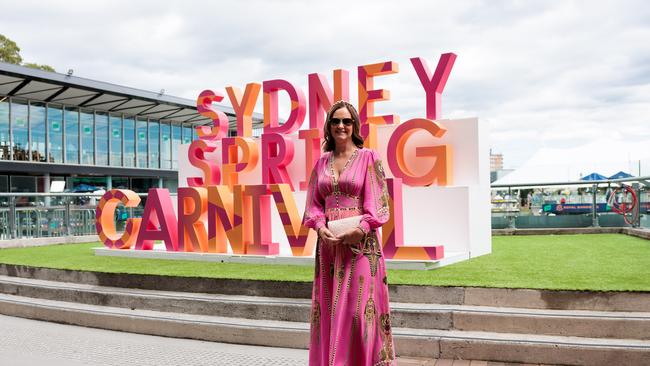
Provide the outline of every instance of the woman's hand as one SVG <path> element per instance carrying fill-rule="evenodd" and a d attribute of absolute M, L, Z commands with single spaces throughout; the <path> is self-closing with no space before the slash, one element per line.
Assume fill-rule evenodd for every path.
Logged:
<path fill-rule="evenodd" d="M 323 226 L 318 230 L 318 234 L 320 238 L 326 245 L 333 246 L 338 245 L 342 243 L 341 239 L 338 238 L 333 234 L 331 232 L 327 227 Z"/>
<path fill-rule="evenodd" d="M 342 234 L 337 238 L 340 239 L 343 244 L 348 245 L 355 245 L 359 243 L 364 238 L 365 234 L 360 228 L 356 228 L 348 231 Z"/>

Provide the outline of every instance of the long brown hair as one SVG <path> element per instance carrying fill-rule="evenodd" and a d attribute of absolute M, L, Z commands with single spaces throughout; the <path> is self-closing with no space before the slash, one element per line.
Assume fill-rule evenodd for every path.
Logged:
<path fill-rule="evenodd" d="M 353 120 L 352 140 L 355 146 L 362 148 L 364 143 L 364 139 L 360 134 L 360 119 L 357 111 L 353 105 L 346 101 L 340 100 L 333 104 L 327 114 L 326 121 L 324 125 L 324 139 L 322 144 L 324 152 L 334 151 L 335 147 L 335 142 L 333 137 L 331 134 L 330 121 L 334 113 L 339 109 L 345 107 L 349 112 Z"/>

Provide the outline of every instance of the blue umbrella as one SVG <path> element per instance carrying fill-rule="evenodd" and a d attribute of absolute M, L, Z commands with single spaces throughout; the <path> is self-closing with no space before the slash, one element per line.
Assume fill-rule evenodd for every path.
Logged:
<path fill-rule="evenodd" d="M 82 183 L 74 187 L 71 191 L 75 193 L 93 192 L 99 189 L 98 187 L 85 184 Z"/>
<path fill-rule="evenodd" d="M 602 180 L 606 180 L 607 178 L 607 177 L 600 174 L 594 172 L 588 175 L 581 178 L 580 180 L 589 181 Z"/>
<path fill-rule="evenodd" d="M 615 174 L 608 178 L 611 179 L 619 179 L 633 177 L 631 174 L 623 172 L 624 171 L 619 171 L 619 172 Z"/>

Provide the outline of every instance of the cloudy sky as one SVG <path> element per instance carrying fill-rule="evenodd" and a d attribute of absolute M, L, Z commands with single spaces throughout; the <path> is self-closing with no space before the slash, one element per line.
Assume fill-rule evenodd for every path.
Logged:
<path fill-rule="evenodd" d="M 357 65 L 393 60 L 400 64 L 400 73 L 376 79 L 375 86 L 391 90 L 391 100 L 377 104 L 377 114 L 396 113 L 404 120 L 424 116 L 425 94 L 408 59 L 417 56 L 425 58 L 433 70 L 441 53 L 453 52 L 459 55 L 443 95 L 443 118 L 476 117 L 490 125 L 490 144 L 495 152 L 503 153 L 506 167 L 518 167 L 542 147 L 573 147 L 593 140 L 647 142 L 650 150 L 650 6 L 644 1 L 367 1 L 163 1 L 0 1 L 0 33 L 18 42 L 24 61 L 49 64 L 64 73 L 72 67 L 74 75 L 154 91 L 165 89 L 167 94 L 194 99 L 201 90 L 208 88 L 223 91 L 226 86 L 283 78 L 306 90 L 307 73 L 322 72 L 331 80 L 333 68 L 348 68 L 354 81 Z M 356 86 L 352 84 L 351 93 L 356 101 Z"/>

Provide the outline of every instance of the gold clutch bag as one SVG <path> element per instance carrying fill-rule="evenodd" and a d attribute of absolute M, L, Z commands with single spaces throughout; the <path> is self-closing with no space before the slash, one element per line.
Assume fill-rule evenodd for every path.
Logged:
<path fill-rule="evenodd" d="M 362 217 L 362 215 L 356 215 L 358 216 L 353 216 L 337 220 L 329 221 L 327 224 L 328 229 L 336 236 L 338 236 L 350 230 L 358 227 Z"/>

